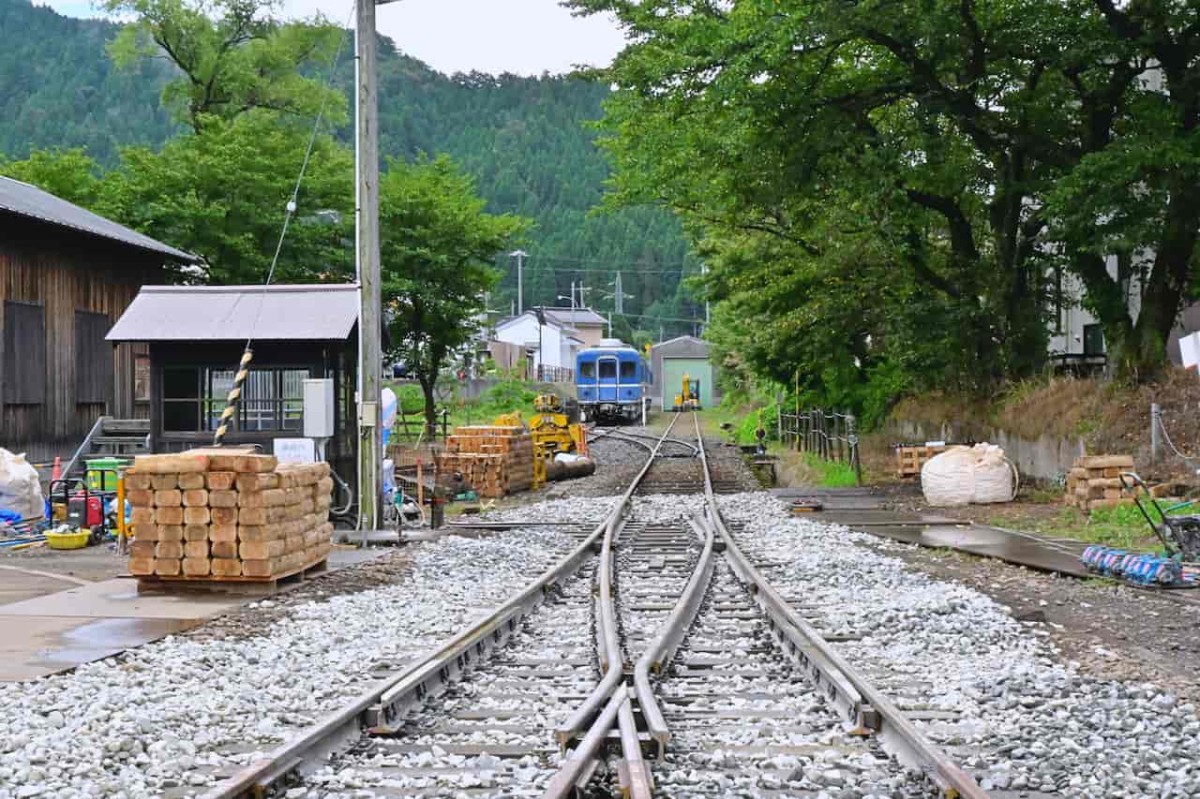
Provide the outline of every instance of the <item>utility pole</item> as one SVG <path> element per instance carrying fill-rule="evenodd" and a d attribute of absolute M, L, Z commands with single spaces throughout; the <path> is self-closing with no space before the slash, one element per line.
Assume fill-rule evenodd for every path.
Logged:
<path fill-rule="evenodd" d="M 381 332 L 382 309 L 379 222 L 379 184 L 378 125 L 375 0 L 359 0 L 356 5 L 356 82 L 357 88 L 356 123 L 356 203 L 357 209 L 356 232 L 360 294 L 359 343 L 359 496 L 360 524 L 365 536 L 380 528 L 382 448 L 380 412 L 382 371 Z"/>
<path fill-rule="evenodd" d="M 509 254 L 517 259 L 517 315 L 523 314 L 523 261 L 527 254 L 524 250 L 517 250 Z"/>

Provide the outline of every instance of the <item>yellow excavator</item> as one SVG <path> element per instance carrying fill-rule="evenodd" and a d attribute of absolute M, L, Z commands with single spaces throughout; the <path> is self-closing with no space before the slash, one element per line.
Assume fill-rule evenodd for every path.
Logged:
<path fill-rule="evenodd" d="M 675 395 L 672 411 L 679 412 L 695 410 L 701 410 L 700 395 L 700 381 L 696 379 L 691 379 L 689 374 L 683 374 L 681 392 Z"/>

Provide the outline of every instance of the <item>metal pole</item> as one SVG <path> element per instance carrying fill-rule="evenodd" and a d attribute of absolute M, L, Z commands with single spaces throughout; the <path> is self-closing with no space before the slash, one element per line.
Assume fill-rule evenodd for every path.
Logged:
<path fill-rule="evenodd" d="M 360 518 L 364 531 L 378 530 L 382 491 L 380 482 L 382 453 L 379 411 L 382 378 L 379 201 L 378 127 L 375 4 L 374 0 L 360 0 L 356 5 L 356 70 L 357 92 L 356 157 L 357 177 L 357 235 L 360 294 L 359 346 L 360 356 L 359 426 Z"/>
<path fill-rule="evenodd" d="M 851 464 L 855 472 L 857 485 L 862 485 L 862 470 L 858 444 L 858 438 L 856 430 L 856 418 L 852 415 L 848 415 L 846 421 L 847 438 L 850 450 Z"/>
<path fill-rule="evenodd" d="M 527 254 L 522 250 L 516 250 L 509 255 L 517 258 L 517 315 L 523 314 L 523 260 Z"/>
<path fill-rule="evenodd" d="M 1151 448 L 1150 459 L 1152 464 L 1157 464 L 1161 445 L 1160 438 L 1160 429 L 1161 409 L 1159 403 L 1152 403 L 1150 410 L 1150 440 Z"/>

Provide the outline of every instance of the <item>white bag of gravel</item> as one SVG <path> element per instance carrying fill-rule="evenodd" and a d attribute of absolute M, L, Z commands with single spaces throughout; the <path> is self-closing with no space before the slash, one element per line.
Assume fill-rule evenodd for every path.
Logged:
<path fill-rule="evenodd" d="M 949 507 L 970 504 L 991 504 L 1011 501 L 1015 494 L 1016 478 L 1015 469 L 1000 447 L 984 443 L 972 447 L 956 446 L 932 458 L 922 467 L 921 476 L 922 491 L 928 504 L 935 507 Z"/>
<path fill-rule="evenodd" d="M 0 507 L 18 513 L 22 519 L 35 519 L 45 516 L 44 499 L 37 471 L 26 459 L 24 454 L 15 454 L 0 447 Z"/>
<path fill-rule="evenodd" d="M 936 507 L 959 506 L 969 504 L 974 494 L 974 482 L 975 456 L 970 448 L 963 446 L 955 446 L 932 458 L 923 465 L 921 472 L 921 480 L 922 490 L 927 504 Z"/>

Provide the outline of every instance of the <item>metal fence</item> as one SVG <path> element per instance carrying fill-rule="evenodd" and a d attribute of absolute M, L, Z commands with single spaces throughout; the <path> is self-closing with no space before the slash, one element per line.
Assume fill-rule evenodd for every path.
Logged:
<path fill-rule="evenodd" d="M 810 452 L 826 460 L 842 462 L 854 469 L 857 483 L 862 484 L 862 471 L 855 415 L 816 409 L 789 414 L 780 409 L 778 416 L 778 437 L 783 444 L 797 451 Z"/>

